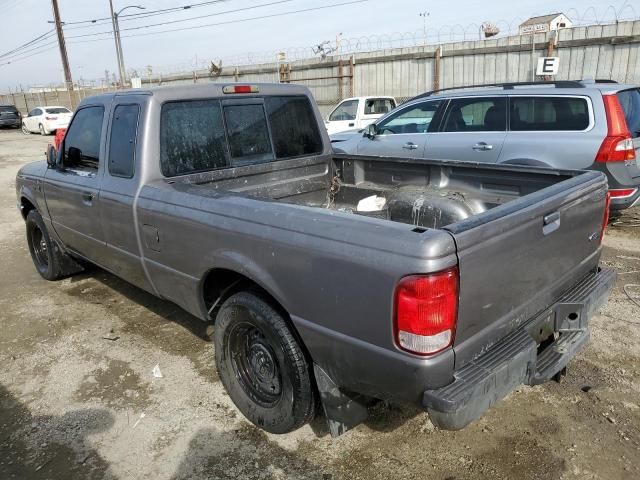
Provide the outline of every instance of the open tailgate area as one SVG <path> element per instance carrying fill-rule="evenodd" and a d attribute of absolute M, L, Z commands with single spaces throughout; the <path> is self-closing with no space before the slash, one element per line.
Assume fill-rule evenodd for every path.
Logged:
<path fill-rule="evenodd" d="M 454 346 L 457 370 L 551 304 L 598 265 L 600 254 L 600 239 L 607 187 L 606 177 L 597 172 L 576 172 L 576 176 L 445 228 L 455 239 L 459 260 L 460 283 L 458 319 Z"/>

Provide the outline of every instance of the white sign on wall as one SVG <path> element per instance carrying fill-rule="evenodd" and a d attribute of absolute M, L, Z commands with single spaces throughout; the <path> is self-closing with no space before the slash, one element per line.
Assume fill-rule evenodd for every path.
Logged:
<path fill-rule="evenodd" d="M 141 88 L 142 86 L 141 78 L 139 77 L 131 77 L 131 87 L 134 88 Z"/>
<path fill-rule="evenodd" d="M 549 75 L 557 75 L 559 68 L 559 57 L 544 57 L 538 59 L 537 67 L 536 71 L 536 75 L 542 76 Z"/>

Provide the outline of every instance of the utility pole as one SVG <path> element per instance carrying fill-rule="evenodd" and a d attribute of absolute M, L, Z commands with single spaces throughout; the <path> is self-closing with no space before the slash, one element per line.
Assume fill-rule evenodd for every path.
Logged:
<path fill-rule="evenodd" d="M 70 69 L 69 64 L 64 36 L 62 28 L 62 23 L 60 19 L 58 4 L 57 0 L 52 0 L 52 4 L 59 46 L 63 65 L 66 86 L 68 90 L 73 90 L 73 83 Z"/>
<path fill-rule="evenodd" d="M 126 72 L 124 63 L 122 46 L 119 27 L 118 17 L 125 9 L 134 8 L 143 10 L 146 8 L 138 5 L 132 5 L 124 7 L 117 12 L 114 13 L 113 6 L 113 1 L 109 0 L 110 6 L 113 29 L 116 48 L 116 51 L 120 76 L 120 83 L 124 88 L 126 81 Z"/>
<path fill-rule="evenodd" d="M 427 29 L 426 24 L 427 26 L 427 17 L 431 14 L 427 11 L 425 11 L 420 13 L 419 12 L 419 16 L 423 17 L 423 39 L 425 46 L 427 43 Z"/>
<path fill-rule="evenodd" d="M 117 18 L 114 13 L 112 0 L 109 0 L 113 28 L 117 59 L 120 82 L 120 85 L 124 87 L 123 69 L 121 61 L 120 49 L 118 28 L 117 27 Z"/>

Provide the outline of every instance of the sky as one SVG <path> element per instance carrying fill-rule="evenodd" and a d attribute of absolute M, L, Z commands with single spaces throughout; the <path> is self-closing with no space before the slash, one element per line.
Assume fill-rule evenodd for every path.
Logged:
<path fill-rule="evenodd" d="M 445 42 L 452 38 L 461 41 L 464 30 L 468 40 L 474 39 L 482 22 L 491 21 L 505 33 L 528 17 L 560 11 L 577 20 L 613 20 L 617 12 L 621 18 L 640 17 L 640 0 L 450 0 L 446 1 L 426 0 L 222 0 L 206 2 L 202 0 L 113 0 L 116 12 L 129 4 L 143 6 L 146 10 L 131 8 L 122 13 L 120 23 L 125 65 L 145 76 L 150 68 L 152 73 L 192 70 L 211 60 L 230 66 L 249 57 L 275 61 L 276 51 L 287 51 L 290 59 L 297 55 L 314 56 L 310 47 L 329 40 L 333 45 L 340 33 L 343 46 L 351 43 L 348 39 L 411 31 L 418 39 L 426 31 L 429 42 Z M 0 0 L 0 92 L 19 87 L 50 85 L 63 81 L 62 65 L 53 26 L 47 22 L 53 19 L 51 0 Z M 58 0 L 73 80 L 95 80 L 99 85 L 106 72 L 118 72 L 108 0 Z M 7 53 L 42 35 L 46 36 L 15 53 Z M 154 11 L 186 6 L 193 5 L 188 9 L 150 14 Z M 141 14 L 139 18 L 124 15 Z"/>

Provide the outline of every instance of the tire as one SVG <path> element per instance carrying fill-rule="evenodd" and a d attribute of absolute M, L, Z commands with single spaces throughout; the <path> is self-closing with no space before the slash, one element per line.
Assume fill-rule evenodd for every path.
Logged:
<path fill-rule="evenodd" d="M 48 133 L 44 128 L 44 127 L 41 123 L 39 126 L 39 130 L 40 134 L 44 136 L 49 134 Z"/>
<path fill-rule="evenodd" d="M 26 220 L 26 230 L 28 247 L 33 261 L 37 271 L 44 279 L 52 281 L 57 280 L 71 274 L 82 270 L 82 268 L 67 255 L 63 253 L 57 244 L 53 241 L 49 235 L 41 215 L 35 210 L 31 210 L 28 214 Z"/>
<path fill-rule="evenodd" d="M 249 292 L 241 292 L 233 295 L 224 302 L 216 318 L 215 331 L 215 356 L 219 376 L 232 401 L 248 420 L 267 432 L 278 434 L 288 433 L 302 427 L 315 416 L 317 401 L 311 366 L 281 314 L 259 297 Z"/>
<path fill-rule="evenodd" d="M 26 124 L 23 123 L 21 127 L 22 132 L 26 135 L 30 135 L 31 133 L 29 129 L 27 128 Z"/>

